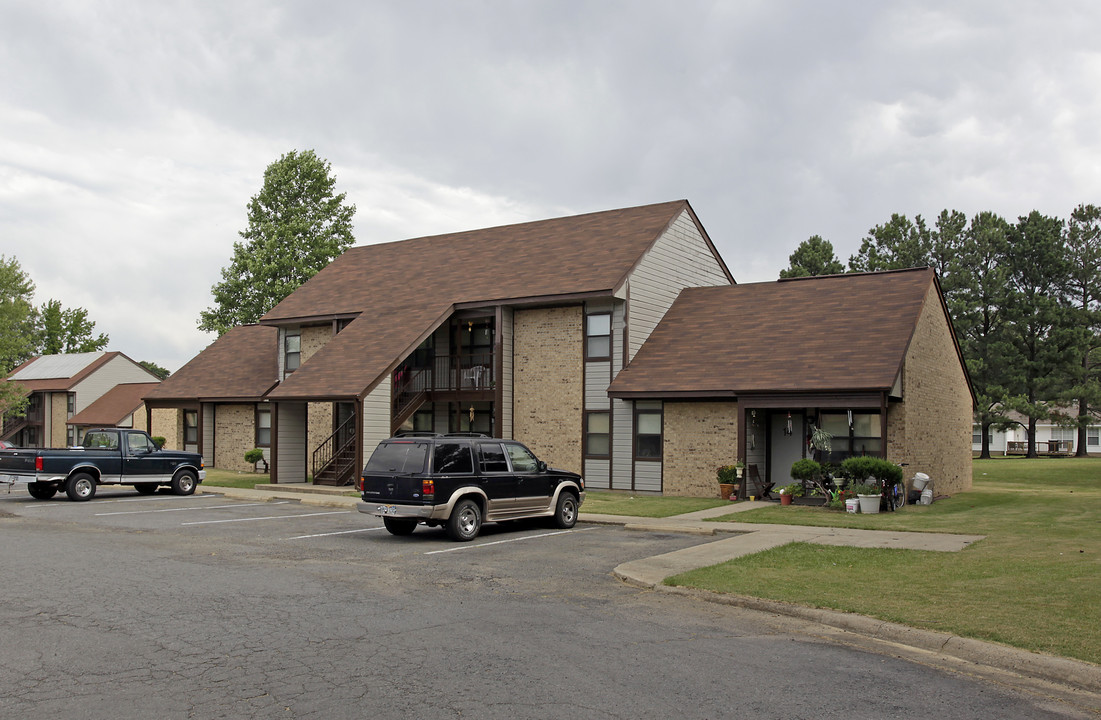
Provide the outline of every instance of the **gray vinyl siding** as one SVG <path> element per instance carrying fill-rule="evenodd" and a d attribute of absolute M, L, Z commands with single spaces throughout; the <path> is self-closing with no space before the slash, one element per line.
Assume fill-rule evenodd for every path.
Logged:
<path fill-rule="evenodd" d="M 660 492 L 662 489 L 662 463 L 658 461 L 635 461 L 635 479 L 634 490 Z"/>
<path fill-rule="evenodd" d="M 513 309 L 505 306 L 502 310 L 502 327 L 498 329 L 501 340 L 501 376 L 500 380 L 501 394 L 501 404 L 500 413 L 501 421 L 500 436 L 504 438 L 513 438 L 513 392 L 514 360 L 513 356 L 514 342 Z"/>
<path fill-rule="evenodd" d="M 628 348 L 629 358 L 633 358 L 684 287 L 727 285 L 729 281 L 689 214 L 685 210 L 646 254 L 630 276 L 628 288 L 629 308 L 629 331 Z"/>
<path fill-rule="evenodd" d="M 201 407 L 202 416 L 200 421 L 201 439 L 201 450 L 203 457 L 204 463 L 208 465 L 213 465 L 216 451 L 215 444 L 215 435 L 217 418 L 216 405 L 212 403 L 203 403 Z"/>
<path fill-rule="evenodd" d="M 628 490 L 632 487 L 633 437 L 633 408 L 630 401 L 618 399 L 612 399 L 612 465 L 613 471 L 612 488 Z"/>
<path fill-rule="evenodd" d="M 363 438 L 364 456 L 368 458 L 380 442 L 391 436 L 391 378 L 387 376 L 363 400 Z"/>
<path fill-rule="evenodd" d="M 610 406 L 607 390 L 611 380 L 610 364 L 606 361 L 598 361 L 594 362 L 587 362 L 585 368 L 585 410 L 607 410 Z"/>
<path fill-rule="evenodd" d="M 584 462 L 583 477 L 585 478 L 586 488 L 595 489 L 609 489 L 610 465 L 610 461 L 606 459 L 590 459 L 586 458 Z"/>
<path fill-rule="evenodd" d="M 307 432 L 306 425 L 307 414 L 306 403 L 282 402 L 278 404 L 277 451 L 278 483 L 303 483 L 307 481 L 306 452 L 305 441 Z"/>

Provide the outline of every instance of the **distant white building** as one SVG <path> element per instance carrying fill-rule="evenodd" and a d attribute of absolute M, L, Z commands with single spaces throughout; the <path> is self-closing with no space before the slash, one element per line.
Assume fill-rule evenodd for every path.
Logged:
<path fill-rule="evenodd" d="M 1036 436 L 1037 451 L 1041 453 L 1062 454 L 1074 454 L 1077 450 L 1077 429 L 1060 426 L 1050 421 L 1042 421 L 1037 423 Z M 1021 454 L 1027 451 L 1028 434 L 1027 429 L 1027 418 L 1017 413 L 1010 413 L 1010 417 L 1020 423 L 1005 431 L 990 429 L 990 451 L 992 455 Z M 1101 453 L 1101 418 L 1094 418 L 1093 423 L 1087 429 L 1087 452 L 1091 454 Z M 974 423 L 972 436 L 973 452 L 980 452 L 982 448 L 981 426 Z"/>

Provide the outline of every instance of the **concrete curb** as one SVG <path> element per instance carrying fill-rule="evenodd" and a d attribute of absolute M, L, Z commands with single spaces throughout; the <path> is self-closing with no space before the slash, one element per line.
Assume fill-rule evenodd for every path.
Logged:
<path fill-rule="evenodd" d="M 617 570 L 615 576 L 630 585 L 704 600 L 710 602 L 796 618 L 875 639 L 926 651 L 930 653 L 1010 672 L 1025 677 L 1061 685 L 1096 694 L 1101 694 L 1101 667 L 1082 661 L 1019 649 L 988 642 L 922 629 L 875 619 L 866 616 L 730 594 L 681 587 L 639 582 Z"/>

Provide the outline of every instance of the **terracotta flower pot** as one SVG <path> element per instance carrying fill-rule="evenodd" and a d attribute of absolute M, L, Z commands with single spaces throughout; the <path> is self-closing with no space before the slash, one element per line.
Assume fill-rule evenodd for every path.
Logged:
<path fill-rule="evenodd" d="M 793 496 L 789 494 L 785 493 L 780 495 L 781 505 L 788 506 L 786 505 L 791 505 L 793 500 Z"/>

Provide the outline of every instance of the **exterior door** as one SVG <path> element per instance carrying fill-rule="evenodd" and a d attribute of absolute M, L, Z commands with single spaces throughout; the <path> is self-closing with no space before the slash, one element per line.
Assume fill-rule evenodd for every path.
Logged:
<path fill-rule="evenodd" d="M 790 468 L 794 462 L 803 458 L 804 435 L 804 419 L 802 411 L 778 411 L 771 414 L 770 438 L 771 443 L 768 472 L 770 482 L 774 483 L 777 488 L 796 481 L 790 477 Z"/>

